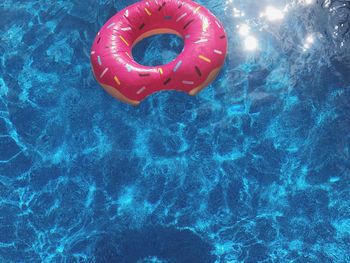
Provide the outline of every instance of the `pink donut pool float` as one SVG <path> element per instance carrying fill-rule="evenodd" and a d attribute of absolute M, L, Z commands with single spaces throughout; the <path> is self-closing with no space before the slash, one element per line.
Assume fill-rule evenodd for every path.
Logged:
<path fill-rule="evenodd" d="M 227 39 L 225 31 L 222 25 L 212 13 L 204 7 L 190 0 L 145 0 L 134 4 L 122 10 L 112 17 L 101 29 L 94 40 L 91 52 L 91 64 L 96 79 L 105 90 L 117 99 L 136 106 L 148 95 L 163 90 L 176 90 L 185 92 L 191 95 L 195 95 L 214 80 L 223 65 L 227 51 Z M 177 58 L 167 64 L 153 67 L 140 65 L 132 58 L 132 49 L 140 40 L 156 34 L 176 34 L 184 40 L 184 48 Z"/>

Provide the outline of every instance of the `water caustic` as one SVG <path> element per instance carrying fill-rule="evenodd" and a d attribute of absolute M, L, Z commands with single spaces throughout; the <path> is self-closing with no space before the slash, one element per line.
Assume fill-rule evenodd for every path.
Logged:
<path fill-rule="evenodd" d="M 0 262 L 349 262 L 350 218 L 349 157 L 350 66 L 349 8 L 347 1 L 255 1 L 251 0 L 213 1 L 209 0 L 200 2 L 220 19 L 227 32 L 229 53 L 217 80 L 195 97 L 173 91 L 154 93 L 136 108 L 117 102 L 100 89 L 93 76 L 89 63 L 91 44 L 102 25 L 117 12 L 137 1 L 20 1 L 4 0 L 0 6 L 0 32 Z M 155 40 L 144 52 L 142 59 L 146 63 L 154 60 L 164 43 Z M 165 50 L 173 50 L 171 40 Z"/>

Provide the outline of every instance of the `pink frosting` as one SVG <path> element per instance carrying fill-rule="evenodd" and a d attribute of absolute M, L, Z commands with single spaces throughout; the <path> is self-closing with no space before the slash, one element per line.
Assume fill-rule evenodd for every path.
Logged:
<path fill-rule="evenodd" d="M 161 90 L 176 90 L 188 92 L 204 83 L 210 72 L 219 68 L 223 65 L 227 50 L 227 41 L 224 28 L 214 15 L 204 7 L 190 0 L 145 0 L 134 4 L 122 10 L 108 20 L 97 35 L 92 47 L 91 56 L 91 61 L 95 77 L 99 83 L 113 87 L 129 99 L 139 101 L 143 100 L 146 96 Z M 150 31 L 169 28 L 184 39 L 184 48 L 177 58 L 165 65 L 151 67 L 138 64 L 132 57 L 131 51 L 135 41 L 142 35 Z"/>

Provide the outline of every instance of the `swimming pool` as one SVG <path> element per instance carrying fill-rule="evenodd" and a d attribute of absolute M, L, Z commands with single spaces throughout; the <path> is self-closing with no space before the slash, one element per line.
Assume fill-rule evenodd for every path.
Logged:
<path fill-rule="evenodd" d="M 194 98 L 177 92 L 161 92 L 148 98 L 137 108 L 116 101 L 105 93 L 94 80 L 89 63 L 91 44 L 100 27 L 117 11 L 136 1 L 32 1 L 5 0 L 0 3 L 0 195 L 0 262 L 346 262 L 350 261 L 350 151 L 350 38 L 349 1 L 319 1 L 305 0 L 273 1 L 233 0 L 223 1 L 205 0 L 199 2 L 212 11 L 224 23 L 229 39 L 229 52 L 225 65 L 216 81 Z M 158 37 L 143 43 L 145 51 L 135 54 L 142 63 L 154 63 L 155 58 L 163 62 L 177 54 L 181 45 L 178 40 Z"/>

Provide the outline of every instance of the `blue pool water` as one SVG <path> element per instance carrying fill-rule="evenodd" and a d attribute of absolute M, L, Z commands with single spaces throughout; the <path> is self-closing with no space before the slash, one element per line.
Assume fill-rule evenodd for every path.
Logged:
<path fill-rule="evenodd" d="M 261 0 L 198 1 L 220 18 L 229 36 L 229 52 L 225 65 L 216 81 L 196 97 L 176 92 L 161 92 L 148 98 L 137 108 L 117 102 L 106 94 L 94 80 L 89 64 L 90 46 L 100 27 L 117 11 L 136 1 L 119 0 L 29 1 L 1 0 L 0 8 L 0 262 L 170 262 L 350 262 L 350 2 L 346 0 Z M 144 42 L 144 52 L 136 52 L 141 63 L 160 63 L 177 54 L 180 43 L 174 39 L 159 37 Z"/>

